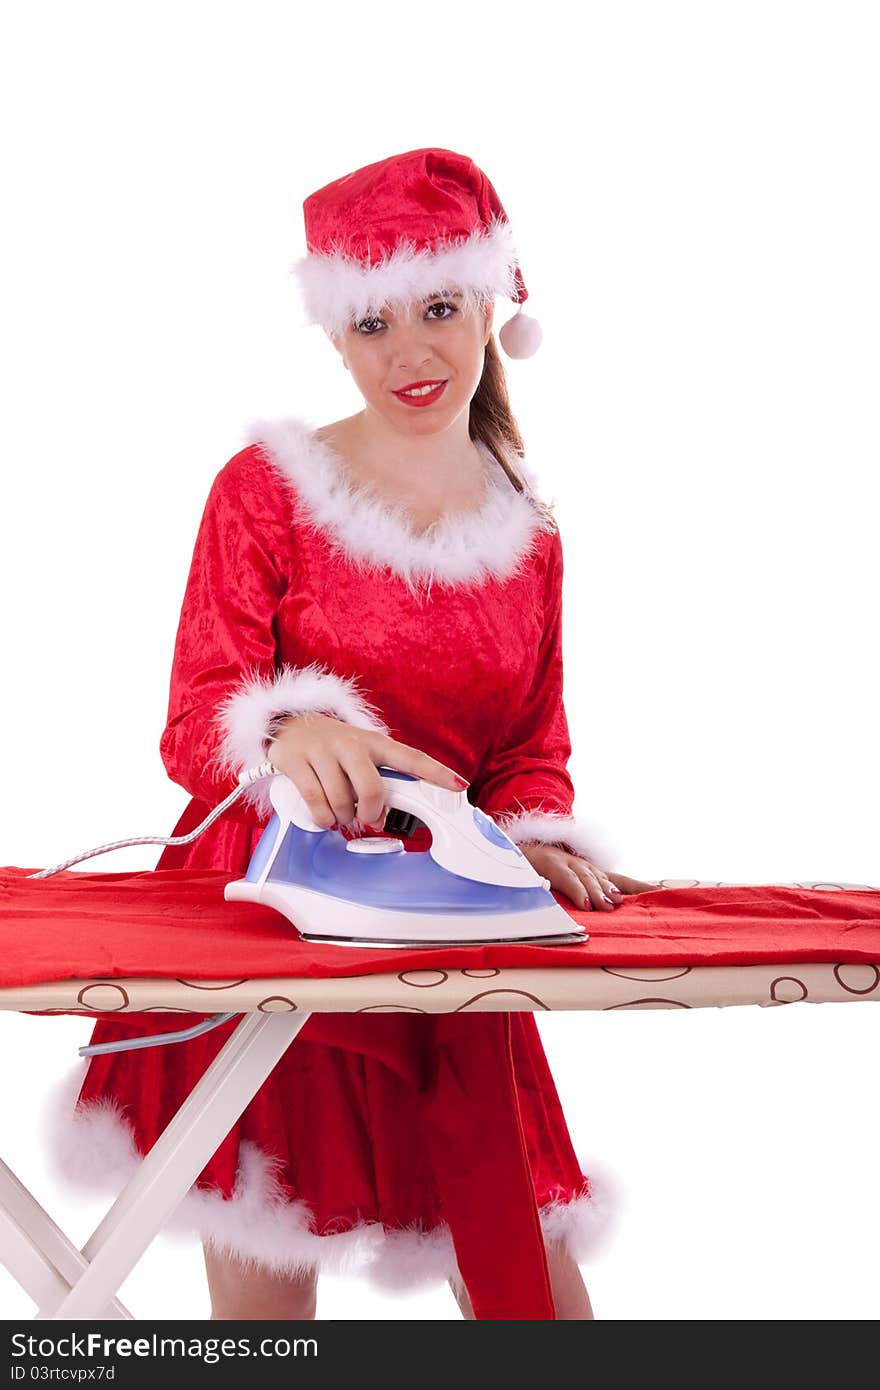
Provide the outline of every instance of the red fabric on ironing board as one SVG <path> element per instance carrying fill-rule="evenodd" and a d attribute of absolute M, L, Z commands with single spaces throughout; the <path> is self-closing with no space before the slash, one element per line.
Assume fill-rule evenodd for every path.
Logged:
<path fill-rule="evenodd" d="M 880 895 L 871 890 L 807 889 L 770 885 L 665 888 L 626 897 L 612 914 L 578 910 L 561 894 L 553 895 L 575 923 L 586 923 L 590 940 L 570 946 L 500 945 L 413 949 L 322 945 L 301 940 L 285 917 L 268 907 L 224 900 L 223 887 L 234 875 L 219 870 L 165 869 L 116 873 L 62 872 L 44 880 L 26 877 L 37 870 L 7 865 L 0 870 L 0 985 L 7 987 L 66 978 L 166 977 L 212 979 L 282 975 L 311 977 L 356 975 L 416 968 L 547 967 L 595 967 L 605 965 L 721 965 L 803 961 L 874 962 L 880 960 Z"/>

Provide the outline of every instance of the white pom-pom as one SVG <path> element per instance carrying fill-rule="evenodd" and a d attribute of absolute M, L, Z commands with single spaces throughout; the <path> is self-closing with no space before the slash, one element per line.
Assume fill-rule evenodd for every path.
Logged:
<path fill-rule="evenodd" d="M 542 331 L 539 323 L 535 318 L 525 315 L 520 307 L 515 315 L 504 324 L 499 333 L 499 341 L 506 354 L 513 359 L 524 359 L 533 355 L 537 350 L 542 340 Z"/>

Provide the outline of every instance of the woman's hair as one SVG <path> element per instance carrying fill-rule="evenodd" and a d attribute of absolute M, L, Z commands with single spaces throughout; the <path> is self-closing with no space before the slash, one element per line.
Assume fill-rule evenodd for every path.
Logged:
<path fill-rule="evenodd" d="M 484 368 L 476 391 L 470 403 L 469 434 L 472 440 L 478 440 L 490 450 L 516 490 L 529 496 L 545 519 L 555 529 L 556 523 L 551 506 L 536 496 L 515 468 L 516 457 L 524 457 L 525 451 L 523 440 L 510 404 L 505 371 L 493 334 L 486 343 Z"/>

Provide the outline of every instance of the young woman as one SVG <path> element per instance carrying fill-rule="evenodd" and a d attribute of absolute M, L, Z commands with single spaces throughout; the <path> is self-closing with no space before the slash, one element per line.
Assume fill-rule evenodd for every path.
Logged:
<path fill-rule="evenodd" d="M 382 764 L 455 788 L 496 819 L 552 887 L 578 906 L 611 911 L 615 900 L 653 885 L 602 868 L 572 810 L 574 790 L 566 769 L 571 750 L 562 696 L 562 541 L 549 508 L 539 501 L 510 406 L 493 332 L 494 294 L 527 297 L 497 194 L 473 161 L 447 150 L 422 149 L 389 158 L 339 179 L 305 200 L 308 255 L 297 267 L 311 320 L 323 325 L 363 398 L 363 410 L 317 430 L 300 417 L 261 422 L 214 479 L 197 538 L 177 632 L 162 756 L 167 772 L 193 797 L 174 833 L 190 830 L 234 787 L 238 773 L 269 758 L 297 785 L 317 823 L 354 835 L 385 833 Z M 459 1014 L 461 1099 L 451 1123 L 460 1145 L 455 1186 L 438 1158 L 438 1132 L 413 1084 L 382 1060 L 380 1040 L 394 1028 L 429 1060 L 435 1037 L 431 1015 L 333 1016 L 335 1042 L 321 1041 L 319 1021 L 311 1018 L 210 1161 L 168 1225 L 194 1225 L 202 1237 L 214 1318 L 314 1318 L 318 1271 L 362 1273 L 389 1288 L 448 1278 L 465 1317 L 473 1316 L 446 1216 L 464 1204 L 486 1161 L 493 1135 L 509 1111 L 522 1126 L 558 1319 L 593 1317 L 578 1265 L 603 1217 L 597 1193 L 576 1157 L 532 1012 L 485 1014 Z M 229 1036 L 232 1023 L 187 1042 L 91 1057 L 63 1138 L 67 1173 L 120 1183 L 156 1140 Z M 221 868 L 242 876 L 271 811 L 264 779 L 188 847 L 168 847 L 158 867 Z M 187 1020 L 150 1014 L 97 1021 L 93 1043 L 178 1029 Z M 499 335 L 510 355 L 530 355 L 538 326 L 518 315 Z M 499 1099 L 492 1047 L 500 1019 L 512 1082 L 509 1103 Z M 425 828 L 388 824 L 413 850 Z"/>

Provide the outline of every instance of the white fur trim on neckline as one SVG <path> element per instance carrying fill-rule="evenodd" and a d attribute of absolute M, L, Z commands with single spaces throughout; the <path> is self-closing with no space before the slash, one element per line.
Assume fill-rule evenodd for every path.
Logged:
<path fill-rule="evenodd" d="M 417 249 L 414 241 L 400 243 L 391 255 L 376 264 L 364 263 L 336 249 L 330 253 L 311 252 L 294 263 L 290 270 L 298 283 L 307 322 L 322 325 L 329 334 L 341 334 L 350 322 L 379 313 L 385 305 L 405 303 L 457 288 L 464 292 L 464 308 L 472 308 L 481 300 L 499 294 L 514 300 L 517 296 L 516 272 L 517 258 L 509 221 L 493 216 L 487 229 L 477 228 L 461 241 L 441 241 L 432 248 Z"/>
<path fill-rule="evenodd" d="M 489 449 L 477 442 L 487 462 L 485 502 L 476 510 L 448 514 L 419 535 L 408 526 L 404 507 L 386 501 L 366 485 L 355 486 L 340 455 L 326 442 L 316 437 L 313 426 L 300 416 L 252 421 L 247 432 L 247 444 L 256 446 L 293 490 L 315 529 L 325 530 L 331 543 L 352 561 L 376 569 L 387 568 L 402 577 L 414 593 L 421 581 L 451 586 L 484 581 L 489 574 L 503 580 L 511 576 L 531 551 L 539 530 L 547 528 L 547 518 L 533 497 L 535 480 L 523 458 L 511 461 L 530 491 L 519 493 Z"/>

